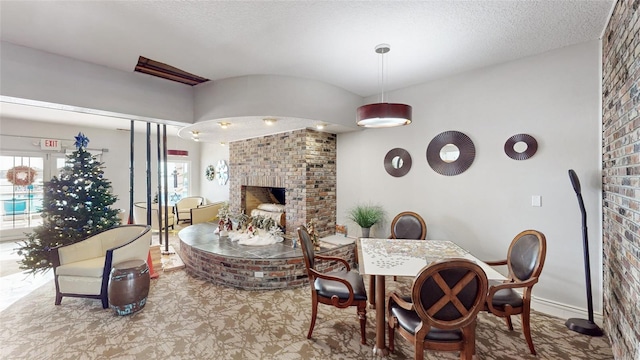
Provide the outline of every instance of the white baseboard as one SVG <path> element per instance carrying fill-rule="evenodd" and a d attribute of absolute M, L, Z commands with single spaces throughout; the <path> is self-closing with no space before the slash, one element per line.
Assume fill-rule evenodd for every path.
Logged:
<path fill-rule="evenodd" d="M 550 300 L 532 296 L 531 306 L 533 310 L 549 315 L 561 318 L 561 319 L 578 318 L 588 319 L 588 310 Z M 603 314 L 594 312 L 594 322 L 601 327 L 603 326 Z"/>

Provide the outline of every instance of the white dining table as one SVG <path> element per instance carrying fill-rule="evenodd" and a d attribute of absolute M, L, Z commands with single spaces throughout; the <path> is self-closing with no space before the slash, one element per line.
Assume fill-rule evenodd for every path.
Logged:
<path fill-rule="evenodd" d="M 453 242 L 445 240 L 414 240 L 394 239 L 360 238 L 357 242 L 357 246 L 359 270 L 362 275 L 376 276 L 376 291 L 375 295 L 376 311 L 376 342 L 373 349 L 374 354 L 378 356 L 384 356 L 388 355 L 385 336 L 386 330 L 385 311 L 386 295 L 385 276 L 398 276 L 415 277 L 421 269 L 432 262 L 449 258 L 464 258 L 476 262 L 485 272 L 488 279 L 501 281 L 506 279 L 506 277 Z"/>

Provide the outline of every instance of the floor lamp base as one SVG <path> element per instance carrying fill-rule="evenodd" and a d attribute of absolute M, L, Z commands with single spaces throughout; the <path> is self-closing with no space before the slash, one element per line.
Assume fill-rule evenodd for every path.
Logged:
<path fill-rule="evenodd" d="M 570 318 L 564 324 L 571 330 L 585 335 L 594 336 L 603 336 L 603 330 L 597 325 L 593 322 L 586 319 Z"/>

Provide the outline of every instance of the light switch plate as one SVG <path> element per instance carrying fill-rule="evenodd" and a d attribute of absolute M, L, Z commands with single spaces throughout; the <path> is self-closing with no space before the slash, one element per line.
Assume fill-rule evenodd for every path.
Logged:
<path fill-rule="evenodd" d="M 535 207 L 541 207 L 541 196 L 537 195 L 533 195 L 532 198 L 532 206 Z"/>

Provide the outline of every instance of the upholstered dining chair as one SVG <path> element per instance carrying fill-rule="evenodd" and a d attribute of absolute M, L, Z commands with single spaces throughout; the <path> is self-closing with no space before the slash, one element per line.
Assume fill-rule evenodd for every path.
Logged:
<path fill-rule="evenodd" d="M 391 233 L 388 239 L 412 239 L 425 240 L 427 233 L 427 227 L 423 218 L 417 213 L 410 211 L 404 211 L 395 216 L 391 223 Z M 369 280 L 369 297 L 371 306 L 375 308 L 375 293 L 376 281 L 374 276 L 371 276 Z M 393 280 L 397 280 L 395 276 Z"/>
<path fill-rule="evenodd" d="M 362 276 L 356 271 L 352 271 L 348 262 L 342 258 L 319 255 L 315 253 L 311 238 L 306 228 L 302 225 L 298 230 L 298 234 L 307 272 L 311 287 L 312 305 L 312 314 L 311 321 L 307 338 L 311 339 L 317 316 L 318 303 L 334 306 L 338 308 L 356 307 L 360 323 L 361 343 L 366 344 L 365 332 L 366 316 L 367 294 Z M 316 266 L 319 261 L 330 261 L 344 266 L 344 270 L 340 271 L 326 272 L 319 271 Z"/>
<path fill-rule="evenodd" d="M 404 338 L 415 345 L 415 359 L 423 359 L 425 349 L 440 351 L 460 351 L 460 359 L 471 359 L 475 352 L 475 331 L 477 314 L 483 308 L 488 286 L 487 276 L 480 266 L 467 259 L 446 259 L 426 266 L 420 271 L 414 280 L 410 299 L 392 292 L 388 300 L 387 315 L 389 330 L 389 350 L 394 351 L 395 347 L 394 340 L 396 331 Z"/>
<path fill-rule="evenodd" d="M 513 330 L 511 315 L 521 315 L 523 333 L 531 353 L 536 354 L 530 331 L 530 307 L 532 288 L 538 281 L 545 261 L 546 253 L 546 238 L 541 232 L 534 230 L 525 230 L 516 235 L 512 241 L 507 253 L 507 259 L 496 261 L 486 261 L 487 264 L 493 266 L 506 265 L 508 269 L 507 279 L 503 283 L 491 281 L 486 302 L 485 310 L 497 316 L 505 318 L 509 330 Z M 523 289 L 521 295 L 513 289 Z"/>

